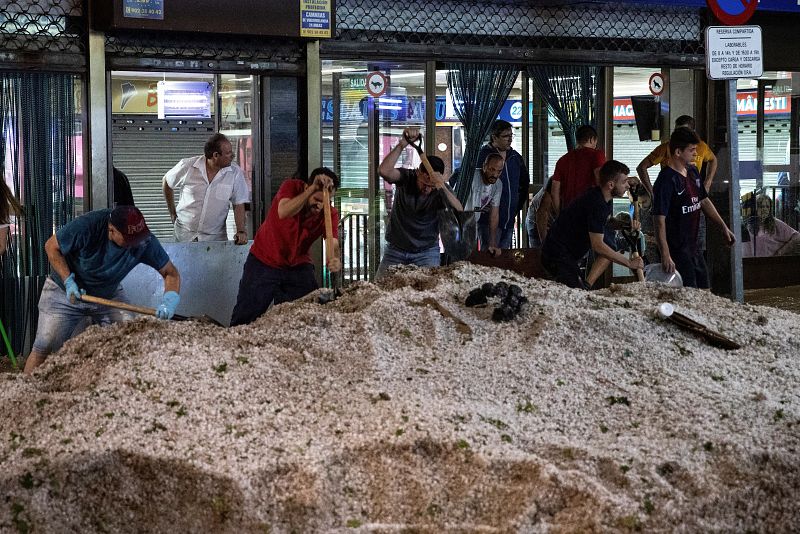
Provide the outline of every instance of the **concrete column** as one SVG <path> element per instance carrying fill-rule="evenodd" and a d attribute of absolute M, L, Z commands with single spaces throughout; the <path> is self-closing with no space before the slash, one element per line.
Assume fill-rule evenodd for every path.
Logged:
<path fill-rule="evenodd" d="M 739 167 L 738 120 L 736 113 L 736 80 L 721 83 L 715 93 L 719 99 L 725 99 L 725 139 L 716 139 L 717 144 L 722 146 L 717 155 L 719 166 L 710 197 L 720 215 L 735 235 L 737 242 L 741 242 L 741 227 Z M 741 246 L 727 248 L 716 225 L 707 219 L 707 256 L 712 288 L 714 292 L 728 297 L 740 303 L 743 299 L 743 276 Z"/>
<path fill-rule="evenodd" d="M 107 79 L 105 61 L 104 34 L 100 32 L 90 31 L 88 38 L 89 46 L 87 96 L 88 134 L 86 142 L 90 148 L 89 152 L 90 156 L 84 175 L 86 189 L 89 193 L 84 211 L 100 209 L 110 207 L 113 203 L 110 197 L 109 177 L 111 176 L 111 162 L 109 146 L 109 121 L 107 91 Z"/>
<path fill-rule="evenodd" d="M 322 71 L 319 41 L 307 42 L 307 62 L 306 67 L 307 101 L 308 101 L 306 123 L 308 144 L 307 151 L 307 161 L 309 171 L 322 165 L 322 132 L 321 109 L 321 85 Z"/>
<path fill-rule="evenodd" d="M 691 69 L 670 69 L 665 72 L 667 76 L 667 93 L 662 97 L 662 101 L 667 99 L 669 103 L 669 108 L 668 113 L 664 115 L 665 127 L 668 133 L 672 131 L 675 119 L 682 115 L 688 115 L 694 117 L 696 122 L 701 122 L 702 118 L 696 117 L 695 112 L 695 90 L 694 71 Z"/>
<path fill-rule="evenodd" d="M 307 112 L 305 123 L 307 144 L 306 148 L 307 154 L 307 168 L 309 172 L 322 165 L 322 153 L 321 84 L 322 72 L 319 41 L 313 41 L 306 44 L 306 78 Z M 318 282 L 322 287 L 323 281 L 322 273 L 324 268 L 322 240 L 317 240 L 309 251 L 315 267 L 315 274 Z"/>

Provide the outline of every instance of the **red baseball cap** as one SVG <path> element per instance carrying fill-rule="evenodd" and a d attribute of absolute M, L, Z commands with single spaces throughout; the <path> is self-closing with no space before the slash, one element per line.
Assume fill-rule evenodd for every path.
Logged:
<path fill-rule="evenodd" d="M 151 233 L 140 210 L 134 206 L 124 205 L 113 209 L 110 215 L 110 222 L 123 236 L 125 242 L 125 246 L 132 247 L 140 244 L 151 235 Z"/>

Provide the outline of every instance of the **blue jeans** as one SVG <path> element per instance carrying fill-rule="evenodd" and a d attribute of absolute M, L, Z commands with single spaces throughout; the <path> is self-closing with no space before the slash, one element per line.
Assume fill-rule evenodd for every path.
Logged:
<path fill-rule="evenodd" d="M 387 244 L 385 252 L 376 272 L 375 279 L 377 280 L 386 275 L 388 268 L 394 265 L 414 265 L 422 267 L 433 267 L 440 266 L 441 260 L 439 245 L 430 248 L 419 252 L 406 252 Z"/>
<path fill-rule="evenodd" d="M 38 304 L 39 315 L 36 335 L 32 349 L 44 356 L 59 350 L 66 341 L 82 332 L 89 324 L 108 325 L 115 322 L 120 322 L 132 318 L 131 314 L 124 311 L 97 304 L 79 301 L 73 304 L 67 301 L 66 292 L 57 285 L 49 276 L 44 285 Z M 112 298 L 118 301 L 127 302 L 123 288 L 118 287 Z"/>
<path fill-rule="evenodd" d="M 511 249 L 513 241 L 514 227 L 512 226 L 506 229 L 498 228 L 497 231 L 497 238 L 498 248 L 503 249 Z M 487 250 L 490 244 L 489 225 L 479 225 L 478 226 L 478 232 L 480 247 L 481 250 Z"/>
<path fill-rule="evenodd" d="M 231 326 L 235 326 L 250 323 L 266 312 L 270 305 L 296 300 L 319 288 L 314 273 L 314 265 L 309 263 L 289 268 L 281 269 L 268 266 L 262 262 L 252 254 L 248 254 L 244 267 L 238 290 L 237 301 L 232 313 Z"/>

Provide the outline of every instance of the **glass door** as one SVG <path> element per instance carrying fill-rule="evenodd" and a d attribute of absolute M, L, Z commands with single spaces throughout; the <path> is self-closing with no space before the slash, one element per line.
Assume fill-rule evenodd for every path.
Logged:
<path fill-rule="evenodd" d="M 800 74 L 786 71 L 765 72 L 759 80 L 737 80 L 737 114 L 739 121 L 739 157 L 742 224 L 742 252 L 744 258 L 757 257 L 797 256 L 800 252 L 800 215 L 798 157 L 800 142 L 800 124 L 798 112 L 800 105 Z M 750 269 L 758 269 L 760 262 L 744 262 L 745 277 Z"/>
<path fill-rule="evenodd" d="M 404 129 L 408 127 L 418 128 L 424 135 L 425 111 L 425 87 L 424 64 L 369 63 L 368 62 L 323 61 L 323 162 L 339 175 L 342 185 L 336 195 L 335 202 L 341 214 L 340 241 L 344 256 L 343 269 L 346 283 L 357 280 L 371 280 L 379 262 L 385 242 L 385 232 L 394 196 L 394 187 L 378 176 L 378 165 L 400 139 Z M 397 167 L 416 168 L 421 164 L 419 158 L 412 148 L 407 148 L 398 160 Z"/>

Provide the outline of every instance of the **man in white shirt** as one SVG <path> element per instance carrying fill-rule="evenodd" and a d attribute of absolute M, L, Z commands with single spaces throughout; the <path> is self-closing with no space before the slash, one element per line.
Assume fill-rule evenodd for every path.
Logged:
<path fill-rule="evenodd" d="M 482 167 L 475 170 L 473 180 L 471 198 L 467 210 L 475 212 L 475 218 L 478 225 L 478 233 L 481 250 L 488 250 L 493 256 L 499 253 L 498 241 L 499 209 L 502 193 L 502 184 L 498 180 L 504 167 L 504 159 L 500 154 L 491 153 L 486 158 Z M 488 215 L 488 223 L 486 218 L 484 214 Z"/>
<path fill-rule="evenodd" d="M 234 242 L 240 245 L 246 244 L 248 240 L 245 224 L 245 203 L 249 202 L 250 196 L 243 172 L 237 165 L 232 164 L 233 152 L 231 143 L 223 134 L 217 133 L 210 137 L 204 147 L 204 155 L 183 159 L 163 177 L 163 191 L 174 227 L 175 238 L 177 242 L 200 241 L 223 241 L 228 239 L 225 223 L 230 205 L 233 204 L 236 231 Z M 176 209 L 174 201 L 174 188 L 182 187 L 180 199 Z"/>

